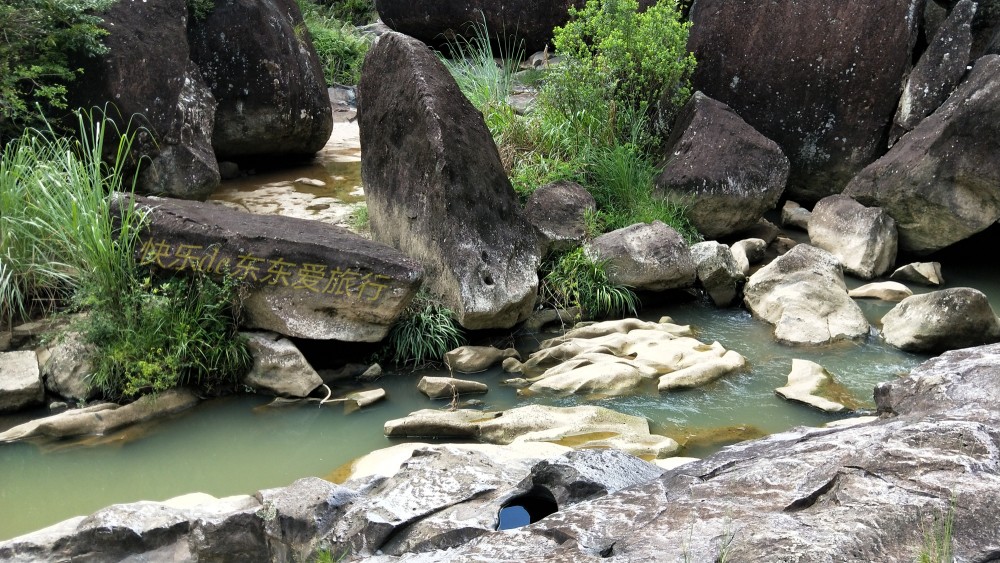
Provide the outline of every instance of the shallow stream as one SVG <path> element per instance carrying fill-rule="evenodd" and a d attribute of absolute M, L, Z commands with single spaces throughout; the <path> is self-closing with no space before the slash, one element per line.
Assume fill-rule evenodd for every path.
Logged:
<path fill-rule="evenodd" d="M 383 423 L 421 408 L 446 408 L 448 401 L 427 399 L 414 388 L 422 373 L 388 375 L 374 384 L 388 390 L 388 400 L 349 414 L 340 405 L 267 407 L 268 397 L 238 396 L 209 401 L 174 417 L 104 437 L 39 446 L 29 443 L 0 445 L 0 539 L 5 539 L 116 503 L 167 498 L 199 490 L 217 496 L 252 493 L 261 488 L 284 486 L 303 476 L 331 476 L 338 467 L 363 454 L 399 442 L 382 436 Z M 747 357 L 752 369 L 695 390 L 600 400 L 590 403 L 649 418 L 653 430 L 688 444 L 681 455 L 704 456 L 728 443 L 801 425 L 820 425 L 838 418 L 777 398 L 772 390 L 785 384 L 792 357 L 817 361 L 870 406 L 873 385 L 897 377 L 925 359 L 884 345 L 876 335 L 862 341 L 815 348 L 783 346 L 773 342 L 771 327 L 740 309 L 720 310 L 698 301 L 644 308 L 640 316 L 651 321 L 668 314 L 678 323 L 692 325 L 703 342 L 717 341 Z M 331 173 L 330 168 L 344 163 L 334 158 L 307 171 L 293 170 L 263 178 L 264 184 L 285 183 L 285 187 L 300 186 L 287 181 L 306 176 L 326 181 L 325 191 L 299 190 L 313 198 L 348 199 L 358 183 L 356 158 L 351 171 Z M 948 286 L 972 286 L 990 295 L 995 310 L 1000 310 L 1000 287 L 997 264 L 966 262 L 967 266 L 943 264 Z M 580 398 L 518 398 L 513 390 L 498 383 L 508 375 L 497 369 L 468 377 L 489 383 L 489 394 L 477 397 L 489 408 L 503 409 L 532 401 L 567 406 L 587 402 Z M 871 322 L 876 323 L 893 304 L 860 301 Z M 251 190 L 226 184 L 222 195 L 231 201 L 238 200 L 232 193 L 251 194 Z M 535 335 L 519 338 L 518 347 L 532 347 Z M 13 417 L 0 417 L 0 431 L 17 422 Z M 861 282 L 848 280 L 852 288 Z"/>

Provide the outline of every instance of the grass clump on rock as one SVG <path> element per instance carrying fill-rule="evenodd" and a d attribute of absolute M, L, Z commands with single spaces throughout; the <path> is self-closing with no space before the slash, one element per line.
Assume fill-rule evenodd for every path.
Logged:
<path fill-rule="evenodd" d="M 550 258 L 541 266 L 543 273 L 539 290 L 542 302 L 555 308 L 568 309 L 579 307 L 586 318 L 602 318 L 614 315 L 628 316 L 635 315 L 638 303 L 637 296 L 631 288 L 611 282 L 608 278 L 604 262 L 592 260 L 581 247 Z"/>
<path fill-rule="evenodd" d="M 354 21 L 353 12 L 346 12 L 337 4 L 331 7 L 317 4 L 309 0 L 299 0 L 299 5 L 303 15 L 304 24 L 323 67 L 328 87 L 335 84 L 356 85 L 360 78 L 361 64 L 372 43 L 371 38 L 356 31 L 353 21 L 345 21 L 345 17 L 350 16 Z"/>
<path fill-rule="evenodd" d="M 395 324 L 389 334 L 385 351 L 387 358 L 400 366 L 409 366 L 415 369 L 442 361 L 445 353 L 464 344 L 464 336 L 461 329 L 454 320 L 453 313 L 426 292 L 420 291 L 406 310 L 402 319 Z"/>

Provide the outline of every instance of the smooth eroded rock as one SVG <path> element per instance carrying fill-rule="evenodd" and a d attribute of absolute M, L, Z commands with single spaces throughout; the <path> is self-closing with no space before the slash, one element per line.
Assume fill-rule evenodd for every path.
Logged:
<path fill-rule="evenodd" d="M 914 352 L 939 352 L 1000 341 L 1000 322 L 990 305 L 988 298 L 980 291 L 970 288 L 952 288 L 909 297 L 903 300 L 882 318 L 883 334 L 887 342 L 901 349 Z"/>
<path fill-rule="evenodd" d="M 586 253 L 594 259 L 606 262 L 605 267 L 610 282 L 641 290 L 658 291 L 692 286 L 696 279 L 696 269 L 688 245 L 676 230 L 659 221 L 650 224 L 640 223 L 604 234 L 594 239 L 585 246 Z"/>
<path fill-rule="evenodd" d="M 450 370 L 462 373 L 475 373 L 483 371 L 507 358 L 520 358 L 519 354 L 514 348 L 500 349 L 490 346 L 477 346 L 465 345 L 449 351 L 444 355 L 444 363 Z"/>
<path fill-rule="evenodd" d="M 867 284 L 848 291 L 848 295 L 853 298 L 868 298 L 877 299 L 894 302 L 898 302 L 914 294 L 911 290 L 903 284 L 896 282 L 889 281 L 885 282 L 878 282 Z"/>
<path fill-rule="evenodd" d="M 695 262 L 698 281 L 716 305 L 722 307 L 729 306 L 735 301 L 746 278 L 743 270 L 729 247 L 723 244 L 713 241 L 705 241 L 691 246 L 690 251 Z"/>
<path fill-rule="evenodd" d="M 941 264 L 938 262 L 915 262 L 897 268 L 890 276 L 891 280 L 903 281 L 915 283 L 927 286 L 938 286 L 944 283 L 944 279 L 941 270 Z"/>
<path fill-rule="evenodd" d="M 42 404 L 45 390 L 40 373 L 36 353 L 32 351 L 15 351 L 13 352 L 0 352 L 0 412 L 13 412 Z"/>
<path fill-rule="evenodd" d="M 417 384 L 417 389 L 427 396 L 432 399 L 450 398 L 468 394 L 482 394 L 488 392 L 488 386 L 480 382 L 447 377 L 441 377 L 423 376 Z"/>
<path fill-rule="evenodd" d="M 323 384 L 323 380 L 291 341 L 274 333 L 242 333 L 247 339 L 248 347 L 253 359 L 253 364 L 249 372 L 243 378 L 243 383 L 260 392 L 282 397 L 306 397 L 315 389 Z"/>
<path fill-rule="evenodd" d="M 828 371 L 818 364 L 807 360 L 793 359 L 791 370 L 788 375 L 786 385 L 775 389 L 775 393 L 784 399 L 805 404 L 825 412 L 839 412 L 855 410 L 860 406 L 860 402 L 852 396 L 849 390 L 834 381 L 833 377 Z"/>
<path fill-rule="evenodd" d="M 839 260 L 845 271 L 863 279 L 872 279 L 888 271 L 895 263 L 898 238 L 895 222 L 883 209 L 866 207 L 847 196 L 838 194 L 822 198 L 813 208 L 808 225 L 810 243 L 831 253 Z"/>

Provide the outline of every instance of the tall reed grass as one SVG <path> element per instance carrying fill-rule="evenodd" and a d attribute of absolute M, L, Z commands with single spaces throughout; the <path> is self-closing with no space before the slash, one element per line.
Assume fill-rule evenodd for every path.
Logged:
<path fill-rule="evenodd" d="M 134 281 L 134 247 L 143 218 L 126 199 L 113 216 L 107 194 L 134 189 L 135 177 L 126 177 L 125 166 L 133 136 L 120 130 L 114 122 L 98 113 L 81 112 L 78 116 L 78 138 L 62 138 L 49 130 L 29 130 L 6 146 L 0 156 L 0 319 L 10 323 L 63 304 L 78 290 L 87 286 L 88 293 L 113 299 Z M 105 145 L 108 139 L 116 139 L 116 145 L 110 148 Z M 106 148 L 112 159 L 105 162 Z"/>

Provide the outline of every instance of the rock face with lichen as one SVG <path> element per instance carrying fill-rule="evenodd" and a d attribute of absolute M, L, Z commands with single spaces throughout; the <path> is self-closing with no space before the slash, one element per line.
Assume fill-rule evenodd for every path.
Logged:
<path fill-rule="evenodd" d="M 469 329 L 508 328 L 530 316 L 537 292 L 539 255 L 534 230 L 522 213 L 518 199 L 506 175 L 496 147 L 480 113 L 466 99 L 445 67 L 425 44 L 393 31 L 382 36 L 367 54 L 358 90 L 362 170 L 373 238 L 397 248 L 426 267 L 428 289 L 440 297 L 462 326 Z"/>
<path fill-rule="evenodd" d="M 712 98 L 728 105 L 756 130 L 779 145 L 791 162 L 787 196 L 810 203 L 842 190 L 851 177 L 883 153 L 899 96 L 900 85 L 910 67 L 913 49 L 918 37 L 921 0 L 847 0 L 842 2 L 697 0 L 691 7 L 692 26 L 688 46 L 699 62 L 692 80 L 693 86 Z"/>

